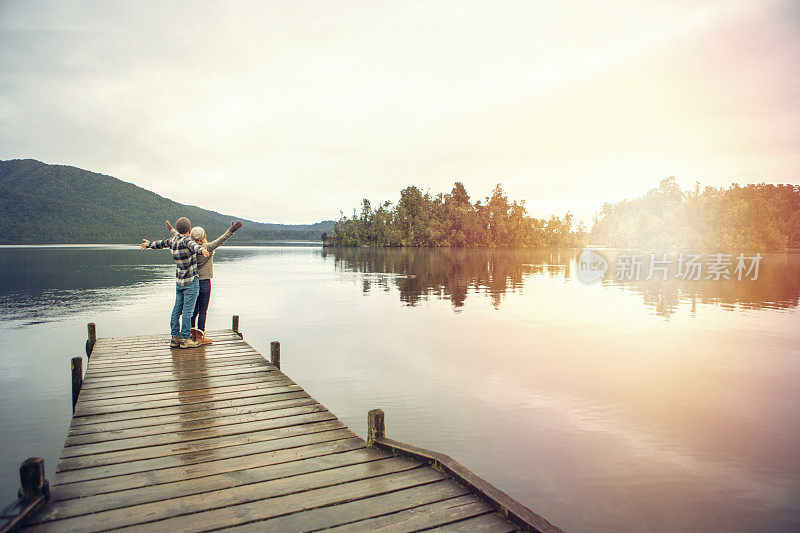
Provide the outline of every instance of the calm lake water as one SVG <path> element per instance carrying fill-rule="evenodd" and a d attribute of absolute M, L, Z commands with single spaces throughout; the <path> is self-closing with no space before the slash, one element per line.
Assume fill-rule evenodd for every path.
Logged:
<path fill-rule="evenodd" d="M 345 250 L 328 253 L 317 247 L 290 246 L 228 247 L 217 250 L 208 329 L 229 328 L 231 314 L 239 314 L 245 339 L 265 354 L 270 340 L 281 340 L 283 370 L 363 437 L 368 409 L 381 407 L 386 412 L 388 437 L 447 453 L 564 529 L 571 531 L 799 531 L 800 520 L 800 253 L 763 254 L 758 280 L 682 281 L 615 281 L 613 263 L 604 280 L 590 285 L 578 280 L 576 260 L 580 251 L 426 250 Z M 18 482 L 17 466 L 26 456 L 44 456 L 51 479 L 71 418 L 69 358 L 83 354 L 87 322 L 96 322 L 99 337 L 166 333 L 174 293 L 173 268 L 168 253 L 121 246 L 0 247 L 0 403 L 0 502 L 13 499 Z M 617 251 L 599 251 L 610 259 Z"/>

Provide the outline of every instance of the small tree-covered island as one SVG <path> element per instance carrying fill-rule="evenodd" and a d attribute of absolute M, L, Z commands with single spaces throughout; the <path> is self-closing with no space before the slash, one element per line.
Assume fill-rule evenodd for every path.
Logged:
<path fill-rule="evenodd" d="M 412 185 L 403 189 L 398 203 L 394 206 L 388 200 L 373 210 L 370 201 L 364 198 L 360 214 L 354 212 L 352 218 L 342 217 L 334 224 L 334 234 L 325 239 L 325 244 L 335 246 L 427 246 L 458 247 L 567 247 L 580 245 L 585 239 L 586 231 L 582 224 L 573 230 L 573 217 L 569 212 L 562 218 L 553 216 L 548 220 L 534 218 L 528 215 L 523 201 L 509 201 L 500 184 L 495 187 L 491 196 L 473 203 L 463 184 L 457 181 L 451 192 L 434 196 Z"/>
<path fill-rule="evenodd" d="M 674 177 L 669 177 L 641 197 L 603 205 L 589 232 L 582 222 L 576 225 L 570 211 L 562 217 L 537 218 L 528 214 L 524 201 L 509 200 L 499 183 L 490 196 L 473 203 L 463 183 L 457 181 L 450 193 L 433 195 L 415 186 L 405 187 L 396 205 L 387 200 L 375 208 L 364 198 L 360 212 L 354 211 L 352 217 L 343 216 L 335 223 L 333 235 L 323 234 L 324 245 L 338 247 L 474 247 L 535 248 L 574 247 L 590 244 L 613 247 L 786 249 L 800 247 L 800 186 L 784 184 L 734 184 L 727 188 L 704 187 L 701 191 L 699 183 L 691 192 L 682 192 Z"/>

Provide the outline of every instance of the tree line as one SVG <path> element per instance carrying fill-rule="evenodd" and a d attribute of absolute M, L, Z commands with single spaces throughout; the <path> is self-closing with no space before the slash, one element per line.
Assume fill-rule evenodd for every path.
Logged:
<path fill-rule="evenodd" d="M 727 188 L 707 187 L 701 190 L 698 183 L 693 191 L 683 192 L 671 176 L 641 197 L 603 205 L 589 233 L 581 222 L 575 227 L 572 214 L 541 219 L 528 215 L 524 201 L 510 201 L 498 183 L 490 196 L 473 203 L 463 184 L 457 181 L 450 193 L 433 195 L 414 186 L 404 188 L 396 205 L 387 201 L 375 207 L 365 198 L 359 211 L 348 217 L 343 215 L 334 225 L 333 234 L 323 234 L 324 245 L 340 247 L 474 247 L 537 248 L 574 247 L 592 244 L 611 247 L 660 249 L 675 248 L 709 249 L 718 248 L 782 249 L 800 247 L 800 185 L 749 184 L 744 187 L 734 184 Z"/>
<path fill-rule="evenodd" d="M 800 186 L 782 184 L 776 185 L 761 183 L 742 186 L 734 184 L 726 188 L 705 187 L 702 191 L 697 183 L 693 191 L 685 192 L 680 189 L 674 177 L 670 177 L 641 197 L 612 204 L 604 204 L 599 216 L 595 218 L 589 242 L 613 247 L 662 249 L 667 248 L 683 248 L 706 249 L 710 248 L 783 249 L 800 247 Z"/>
<path fill-rule="evenodd" d="M 360 213 L 354 211 L 352 217 L 341 216 L 334 226 L 333 234 L 323 236 L 326 245 L 347 247 L 360 246 L 384 247 L 405 246 L 452 247 L 568 247 L 581 245 L 585 239 L 586 230 L 582 223 L 573 229 L 573 216 L 568 212 L 563 218 L 555 216 L 545 220 L 529 216 L 523 201 L 510 201 L 498 183 L 490 196 L 473 203 L 463 184 L 457 181 L 450 193 L 433 195 L 414 186 L 403 188 L 398 204 L 386 201 L 375 208 L 364 198 Z"/>

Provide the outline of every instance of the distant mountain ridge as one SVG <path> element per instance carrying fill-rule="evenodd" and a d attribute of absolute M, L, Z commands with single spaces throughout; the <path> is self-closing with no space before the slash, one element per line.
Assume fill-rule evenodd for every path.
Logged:
<path fill-rule="evenodd" d="M 187 216 L 193 224 L 203 226 L 211 239 L 226 231 L 233 219 L 241 219 L 245 224 L 235 237 L 237 241 L 305 240 L 320 241 L 323 232 L 332 232 L 333 220 L 303 225 L 293 225 L 260 223 L 192 206 L 181 204 L 135 185 L 110 176 L 88 171 L 71 166 L 46 164 L 32 159 L 0 160 L 0 244 L 114 243 L 138 243 L 141 238 L 158 239 L 168 235 L 163 220 L 168 219 L 174 222 L 180 216 Z"/>

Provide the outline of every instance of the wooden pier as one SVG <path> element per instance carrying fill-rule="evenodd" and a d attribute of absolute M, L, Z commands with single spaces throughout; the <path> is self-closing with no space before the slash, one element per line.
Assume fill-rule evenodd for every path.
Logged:
<path fill-rule="evenodd" d="M 91 324 L 86 352 L 91 354 L 84 376 L 80 359 L 72 363 L 74 414 L 47 501 L 38 511 L 20 520 L 24 531 L 101 531 L 122 528 L 132 531 L 203 531 L 232 528 L 238 531 L 422 531 L 561 531 L 528 508 L 518 503 L 447 456 L 386 439 L 382 411 L 369 412 L 367 443 L 280 371 L 280 344 L 272 343 L 269 362 L 240 337 L 237 316 L 231 330 L 208 332 L 214 343 L 197 349 L 170 349 L 165 335 L 118 338 L 96 338 Z"/>

